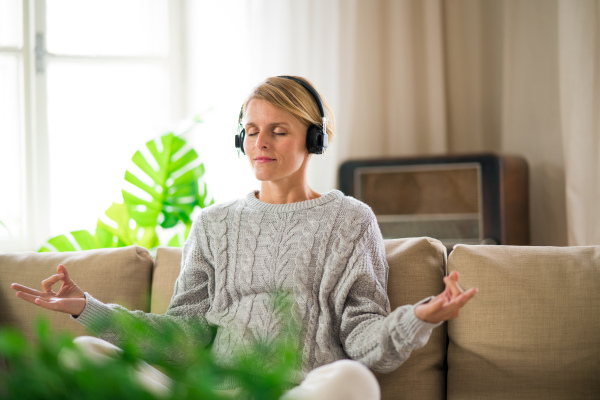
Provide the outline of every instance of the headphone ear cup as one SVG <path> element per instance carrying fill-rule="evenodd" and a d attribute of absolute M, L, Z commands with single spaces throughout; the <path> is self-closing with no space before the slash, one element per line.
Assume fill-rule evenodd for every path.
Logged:
<path fill-rule="evenodd" d="M 245 128 L 244 128 L 238 133 L 240 134 L 235 135 L 235 147 L 241 150 L 241 151 L 244 155 L 246 154 L 244 148 L 245 132 Z"/>
<path fill-rule="evenodd" d="M 308 129 L 307 133 L 306 142 L 306 146 L 309 153 L 318 154 L 322 154 L 324 150 L 323 139 L 323 135 L 322 128 L 316 125 L 311 125 Z"/>

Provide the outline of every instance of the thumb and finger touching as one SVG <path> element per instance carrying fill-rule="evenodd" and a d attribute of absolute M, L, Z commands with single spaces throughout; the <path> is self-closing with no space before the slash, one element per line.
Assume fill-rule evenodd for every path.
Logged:
<path fill-rule="evenodd" d="M 63 281 L 66 283 L 70 283 L 72 282 L 70 278 L 69 274 L 65 266 L 61 264 L 57 267 L 57 272 L 58 274 L 62 274 L 64 276 Z"/>
<path fill-rule="evenodd" d="M 431 322 L 438 322 L 458 317 L 460 309 L 478 292 L 478 288 L 472 288 L 465 291 L 458 283 L 459 272 L 453 271 L 443 279 L 445 284 L 445 290 L 429 303 L 418 307 L 425 307 L 420 311 L 424 311 L 425 319 Z"/>
<path fill-rule="evenodd" d="M 49 277 L 42 281 L 42 292 L 16 283 L 11 284 L 11 288 L 16 291 L 16 296 L 29 302 L 51 310 L 60 311 L 73 314 L 82 309 L 82 304 L 85 305 L 85 297 L 83 292 L 71 279 L 65 266 L 61 264 L 57 268 L 57 273 Z M 57 293 L 51 288 L 60 281 L 61 286 Z"/>

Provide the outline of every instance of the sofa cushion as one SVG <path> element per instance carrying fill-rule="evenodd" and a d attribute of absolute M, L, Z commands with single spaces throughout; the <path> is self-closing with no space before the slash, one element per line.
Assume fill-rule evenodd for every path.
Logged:
<path fill-rule="evenodd" d="M 448 269 L 458 271 L 464 288 L 478 287 L 480 292 L 461 312 L 460 317 L 448 323 L 449 346 L 448 351 L 448 399 L 585 399 L 598 398 L 600 385 L 600 246 L 584 247 L 563 247 L 467 246 L 460 245 L 453 250 L 448 260 Z"/>
<path fill-rule="evenodd" d="M 152 282 L 152 290 L 150 312 L 157 314 L 164 314 L 168 308 L 174 289 L 174 285 L 181 269 L 180 267 L 182 255 L 182 249 L 171 247 L 161 247 L 157 249 Z"/>
<path fill-rule="evenodd" d="M 435 295 L 444 290 L 443 278 L 446 266 L 446 248 L 438 240 L 427 238 L 408 238 L 404 239 L 385 240 L 386 255 L 389 266 L 388 293 L 392 309 L 405 304 L 413 304 L 431 295 Z M 445 324 L 433 330 L 428 343 L 424 347 L 413 352 L 410 358 L 396 370 L 387 374 L 376 374 L 381 386 L 383 400 L 412 399 L 412 400 L 443 399 L 446 391 L 445 374 L 446 328 Z"/>
<path fill-rule="evenodd" d="M 0 305 L 0 325 L 11 325 L 22 329 L 29 338 L 33 338 L 33 327 L 37 316 L 43 316 L 50 321 L 53 331 L 69 331 L 76 335 L 87 334 L 85 328 L 65 314 L 50 311 L 15 297 L 15 291 L 10 288 L 11 283 L 18 283 L 41 291 L 41 281 L 56 273 L 56 269 L 59 264 L 65 265 L 71 278 L 83 290 L 104 302 L 121 304 L 131 309 L 149 311 L 149 295 L 153 258 L 147 250 L 140 247 L 131 247 L 58 253 L 0 253 Z M 54 287 L 55 292 L 61 287 L 59 282 Z"/>

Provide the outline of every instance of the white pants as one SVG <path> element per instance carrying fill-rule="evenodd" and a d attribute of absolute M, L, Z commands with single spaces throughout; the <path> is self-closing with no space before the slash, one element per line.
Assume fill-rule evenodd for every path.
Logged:
<path fill-rule="evenodd" d="M 380 389 L 377 380 L 372 372 L 365 366 L 355 361 L 349 360 L 341 360 L 316 368 L 307 375 L 300 385 L 292 389 L 283 396 L 280 400 L 380 400 Z M 141 384 L 157 396 L 168 395 L 172 383 L 171 379 L 155 368 L 144 362 L 139 362 L 136 366 L 135 376 Z M 111 357 L 115 357 L 121 353 L 121 349 L 101 339 L 88 336 L 81 336 L 74 340 L 75 345 L 92 361 L 101 362 Z M 234 397 L 239 394 L 239 390 L 218 390 L 219 394 L 228 394 Z"/>

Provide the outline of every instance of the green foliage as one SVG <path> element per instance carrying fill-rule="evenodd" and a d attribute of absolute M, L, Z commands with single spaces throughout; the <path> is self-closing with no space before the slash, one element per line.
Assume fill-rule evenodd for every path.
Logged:
<path fill-rule="evenodd" d="M 170 228 L 176 225 L 179 220 L 187 224 L 191 222 L 189 217 L 194 208 L 200 202 L 204 203 L 205 195 L 200 195 L 198 189 L 198 180 L 204 173 L 204 164 L 194 164 L 198 157 L 197 153 L 192 149 L 188 149 L 185 153 L 176 159 L 172 157 L 184 148 L 186 141 L 171 134 L 160 137 L 160 149 L 156 141 L 146 143 L 147 148 L 152 156 L 154 163 L 158 166 L 158 170 L 154 169 L 140 151 L 135 152 L 132 160 L 149 179 L 143 179 L 127 170 L 125 174 L 125 180 L 142 190 L 150 197 L 150 201 L 141 198 L 123 189 L 123 196 L 132 218 L 141 226 L 154 226 L 161 216 L 162 221 L 160 225 L 164 228 Z M 153 184 L 146 184 L 150 179 Z"/>
<path fill-rule="evenodd" d="M 123 354 L 100 361 L 93 360 L 73 344 L 72 337 L 54 335 L 44 320 L 37 320 L 36 340 L 32 343 L 28 342 L 22 333 L 12 329 L 0 329 L 0 399 L 118 399 L 183 400 L 202 399 L 207 400 L 232 399 L 212 390 L 223 376 L 236 376 L 241 385 L 240 391 L 235 398 L 239 400 L 274 400 L 280 398 L 289 387 L 300 362 L 298 347 L 299 329 L 290 316 L 292 307 L 289 300 L 279 301 L 275 295 L 275 306 L 283 328 L 276 338 L 259 342 L 238 352 L 235 368 L 226 368 L 216 364 L 209 349 L 189 347 L 189 335 L 205 335 L 207 327 L 199 325 L 187 327 L 184 335 L 179 325 L 166 323 L 150 327 L 137 320 L 119 318 L 103 321 L 95 329 L 104 329 L 118 323 L 126 327 L 130 339 L 122 346 Z M 169 376 L 172 382 L 168 392 L 156 393 L 140 383 L 135 371 L 141 357 L 148 348 L 153 349 L 150 358 L 146 356 L 145 361 L 157 366 Z M 173 365 L 172 358 L 174 349 L 178 349 L 185 358 L 181 364 Z M 2 358 L 8 366 L 2 368 Z"/>
<path fill-rule="evenodd" d="M 1 221 L 0 222 L 0 227 L 4 228 L 9 234 L 10 236 L 10 232 L 7 226 Z"/>
<path fill-rule="evenodd" d="M 213 203 L 208 197 L 206 185 L 202 180 L 205 170 L 196 151 L 188 146 L 185 140 L 172 133 L 167 133 L 159 138 L 147 142 L 142 150 L 136 151 L 132 158 L 132 162 L 139 170 L 125 172 L 125 181 L 128 185 L 122 190 L 123 203 L 113 203 L 105 212 L 106 219 L 99 219 L 94 233 L 84 230 L 73 231 L 66 235 L 59 235 L 48 240 L 39 250 L 40 252 L 55 251 L 69 251 L 119 247 L 138 245 L 149 249 L 162 245 L 178 247 L 182 246 L 189 233 L 192 222 L 192 214 L 196 208 L 203 208 Z M 172 231 L 165 243 L 160 242 L 158 230 Z"/>

